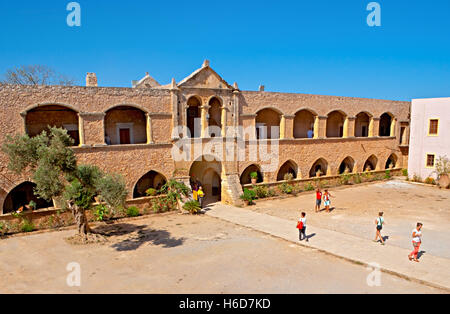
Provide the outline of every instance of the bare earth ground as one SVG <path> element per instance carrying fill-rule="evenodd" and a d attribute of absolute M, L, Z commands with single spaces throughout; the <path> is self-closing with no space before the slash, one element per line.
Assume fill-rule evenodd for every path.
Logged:
<path fill-rule="evenodd" d="M 100 227 L 111 234 L 110 243 L 81 246 L 71 246 L 63 239 L 74 234 L 74 230 L 38 234 L 0 240 L 0 293 L 194 293 L 198 294 L 211 293 L 438 293 L 442 291 L 382 273 L 382 287 L 370 287 L 365 283 L 369 271 L 364 267 L 306 248 L 210 217 L 174 214 L 166 216 L 156 216 Z M 67 272 L 66 265 L 72 262 L 80 263 L 82 276 L 81 287 L 68 287 L 66 283 Z"/>
<path fill-rule="evenodd" d="M 320 213 L 314 213 L 315 193 L 307 193 L 297 197 L 280 200 L 259 201 L 255 206 L 247 207 L 254 211 L 293 220 L 294 225 L 303 210 L 307 213 L 307 222 L 311 225 L 361 237 L 365 239 L 375 239 L 375 221 L 380 211 L 384 212 L 385 223 L 382 235 L 388 238 L 386 244 L 406 248 L 412 250 L 411 237 L 412 231 L 415 227 L 417 222 L 423 222 L 423 243 L 420 250 L 425 251 L 424 257 L 428 254 L 450 259 L 450 190 L 441 190 L 436 188 L 418 185 L 399 180 L 385 182 L 360 186 L 347 187 L 329 190 L 332 196 L 331 201 L 331 207 L 335 209 L 330 213 L 325 213 L 323 204 Z"/>

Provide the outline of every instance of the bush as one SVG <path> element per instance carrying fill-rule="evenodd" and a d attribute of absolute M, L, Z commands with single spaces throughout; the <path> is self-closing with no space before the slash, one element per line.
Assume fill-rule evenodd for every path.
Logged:
<path fill-rule="evenodd" d="M 26 219 L 24 219 L 24 220 L 21 227 L 21 231 L 24 232 L 32 232 L 35 228 L 34 224 L 30 221 Z"/>
<path fill-rule="evenodd" d="M 269 188 L 267 192 L 267 197 L 273 197 L 277 195 L 277 194 L 274 188 Z"/>
<path fill-rule="evenodd" d="M 414 182 L 418 182 L 422 183 L 423 181 L 421 177 L 415 174 L 414 173 L 412 180 Z"/>
<path fill-rule="evenodd" d="M 389 179 L 393 176 L 391 176 L 391 171 L 390 170 L 386 170 L 385 173 L 384 177 L 385 179 Z"/>
<path fill-rule="evenodd" d="M 96 221 L 103 221 L 105 218 L 109 213 L 109 211 L 106 205 L 100 204 L 96 206 L 94 210 L 94 214 Z"/>
<path fill-rule="evenodd" d="M 183 206 L 183 209 L 187 211 L 192 214 L 196 214 L 200 212 L 201 210 L 201 208 L 199 202 L 194 200 L 195 201 L 190 201 L 186 202 Z"/>
<path fill-rule="evenodd" d="M 256 193 L 252 190 L 246 189 L 244 189 L 244 193 L 239 197 L 244 201 L 247 202 L 250 204 L 252 204 L 256 197 Z"/>
<path fill-rule="evenodd" d="M 353 176 L 353 181 L 355 184 L 359 184 L 362 183 L 362 180 L 360 175 L 358 174 L 357 174 Z"/>
<path fill-rule="evenodd" d="M 350 174 L 345 173 L 340 175 L 340 183 L 344 185 L 348 185 L 351 177 L 352 177 L 351 174 Z"/>
<path fill-rule="evenodd" d="M 402 175 L 408 177 L 408 170 L 406 169 L 402 169 Z"/>
<path fill-rule="evenodd" d="M 436 183 L 435 179 L 431 177 L 427 177 L 424 182 L 427 184 L 436 185 Z"/>
<path fill-rule="evenodd" d="M 140 212 L 138 208 L 134 206 L 130 206 L 127 210 L 127 216 L 130 217 L 136 217 L 140 215 Z"/>
<path fill-rule="evenodd" d="M 0 222 L 0 234 L 3 235 L 7 233 L 7 227 L 6 223 L 2 222 Z"/>
<path fill-rule="evenodd" d="M 36 211 L 37 206 L 36 201 L 35 203 L 32 199 L 28 205 L 30 209 L 34 211 L 35 209 Z"/>
<path fill-rule="evenodd" d="M 292 194 L 294 189 L 292 185 L 285 182 L 286 183 L 282 183 L 280 187 L 281 192 L 285 194 Z"/>
<path fill-rule="evenodd" d="M 315 190 L 314 186 L 310 183 L 312 182 L 308 182 L 305 187 L 305 191 L 311 191 Z"/>
<path fill-rule="evenodd" d="M 150 189 L 146 190 L 146 195 L 149 196 L 156 196 L 158 192 L 157 191 L 157 190 L 153 188 L 148 188 Z"/>
<path fill-rule="evenodd" d="M 440 157 L 436 160 L 435 167 L 437 175 L 439 176 L 450 173 L 450 159 L 445 156 L 438 156 Z"/>
<path fill-rule="evenodd" d="M 257 186 L 253 189 L 256 194 L 256 197 L 260 199 L 267 198 L 269 193 L 267 187 L 263 186 Z"/>

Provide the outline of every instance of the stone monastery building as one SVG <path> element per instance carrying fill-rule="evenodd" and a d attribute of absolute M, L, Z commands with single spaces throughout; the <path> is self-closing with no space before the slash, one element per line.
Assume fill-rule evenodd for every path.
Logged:
<path fill-rule="evenodd" d="M 86 87 L 42 86 L 0 86 L 0 146 L 4 143 L 6 135 L 22 134 L 37 135 L 50 126 L 64 127 L 76 142 L 74 149 L 80 164 L 87 163 L 96 165 L 106 171 L 120 173 L 126 179 L 130 199 L 143 197 L 148 187 L 159 188 L 169 177 L 186 182 L 193 178 L 201 182 L 210 200 L 237 203 L 244 184 L 250 183 L 250 172 L 258 172 L 258 182 L 270 183 L 283 180 L 286 173 L 291 173 L 299 180 L 317 176 L 335 176 L 345 172 L 362 172 L 366 170 L 383 170 L 389 168 L 407 168 L 409 130 L 410 102 L 288 93 L 267 92 L 261 87 L 259 91 L 241 91 L 236 83 L 230 85 L 210 67 L 206 60 L 202 67 L 180 82 L 161 85 L 147 74 L 142 80 L 133 82 L 133 88 L 98 87 L 96 74 L 88 73 Z M 10 213 L 33 199 L 37 201 L 39 208 L 52 207 L 51 203 L 36 199 L 33 193 L 33 184 L 28 177 L 15 175 L 7 169 L 7 156 L 0 152 L 0 214 Z M 277 144 L 278 150 L 266 159 L 258 149 L 257 154 L 249 153 L 252 144 L 269 150 Z M 174 158 L 174 152 L 183 152 L 188 158 Z M 243 148 L 244 158 L 238 158 L 238 147 Z M 221 158 L 212 159 L 221 150 Z M 236 130 L 241 126 L 245 135 Z M 263 167 L 269 163 L 273 167 Z"/>

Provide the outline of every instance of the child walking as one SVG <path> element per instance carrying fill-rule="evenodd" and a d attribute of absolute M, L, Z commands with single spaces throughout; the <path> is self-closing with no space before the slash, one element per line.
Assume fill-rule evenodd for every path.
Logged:
<path fill-rule="evenodd" d="M 309 242 L 308 238 L 306 235 L 306 214 L 307 213 L 303 212 L 301 213 L 301 217 L 298 222 L 297 227 L 299 230 L 299 241 L 306 239 L 306 242 Z"/>
<path fill-rule="evenodd" d="M 381 234 L 381 231 L 383 227 L 384 221 L 383 214 L 385 213 L 381 212 L 380 212 L 378 217 L 375 221 L 376 227 L 376 236 L 374 242 L 377 242 L 379 238 L 380 240 L 382 245 L 385 245 L 385 242 Z"/>
<path fill-rule="evenodd" d="M 330 207 L 331 203 L 330 198 L 331 197 L 333 196 L 327 191 L 329 190 L 325 190 L 325 192 L 323 196 L 324 203 L 326 210 L 327 213 L 331 212 L 330 211 Z"/>
<path fill-rule="evenodd" d="M 316 191 L 316 200 L 315 211 L 316 213 L 320 211 L 320 209 L 322 198 L 322 194 L 319 188 Z"/>

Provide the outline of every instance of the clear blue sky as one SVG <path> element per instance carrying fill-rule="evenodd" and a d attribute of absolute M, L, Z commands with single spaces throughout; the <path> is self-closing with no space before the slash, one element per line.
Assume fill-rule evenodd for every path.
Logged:
<path fill-rule="evenodd" d="M 270 91 L 276 91 L 405 100 L 414 98 L 450 96 L 450 0 L 381 0 L 382 27 L 369 28 L 366 23 L 366 7 L 370 0 L 297 1 L 221 1 L 81 0 L 82 27 L 69 28 L 66 23 L 68 0 L 46 0 L 42 1 L 0 1 L 0 73 L 4 73 L 6 69 L 24 64 L 45 64 L 76 79 L 83 86 L 86 72 L 96 72 L 101 86 L 131 86 L 131 80 L 141 79 L 147 71 L 162 84 L 168 83 L 173 76 L 178 82 L 200 66 L 205 58 L 211 60 L 211 66 L 231 84 L 236 81 L 242 90 L 256 90 L 261 83 Z"/>

